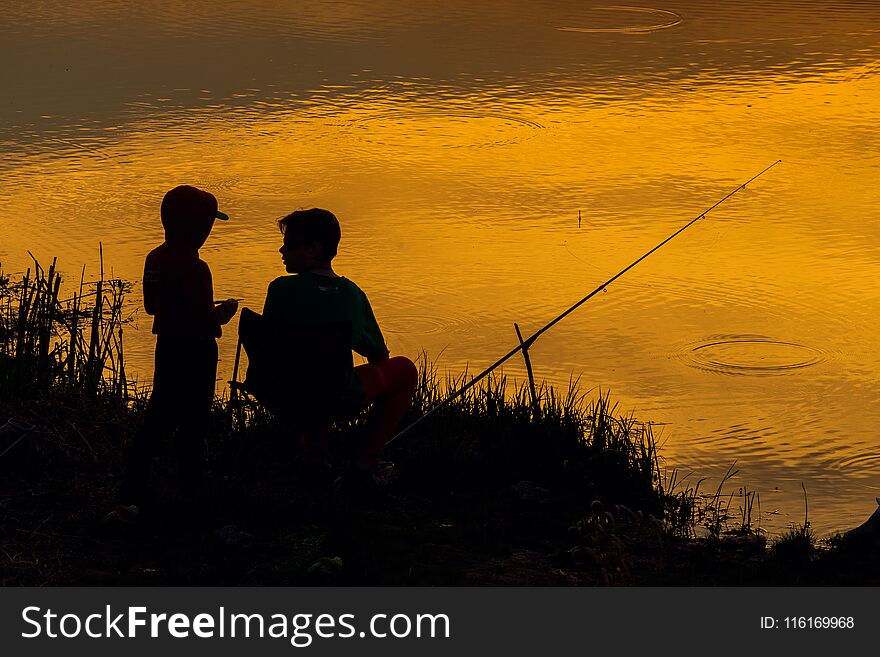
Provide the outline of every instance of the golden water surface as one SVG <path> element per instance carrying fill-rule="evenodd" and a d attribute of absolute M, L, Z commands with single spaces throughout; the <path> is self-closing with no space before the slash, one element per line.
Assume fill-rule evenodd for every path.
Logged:
<path fill-rule="evenodd" d="M 424 349 L 443 371 L 480 370 L 515 345 L 514 320 L 529 334 L 777 158 L 784 162 L 736 195 L 543 336 L 531 350 L 537 376 L 562 385 L 579 376 L 582 388 L 610 389 L 622 409 L 657 424 L 667 465 L 714 482 L 735 461 L 739 473 L 726 488 L 760 491 L 764 527 L 776 530 L 803 519 L 802 482 L 810 495 L 810 521 L 822 533 L 856 525 L 873 510 L 880 485 L 880 351 L 878 180 L 880 176 L 879 3 L 867 0 L 796 2 L 678 0 L 652 5 L 554 0 L 464 0 L 246 1 L 227 7 L 204 0 L 89 0 L 74 2 L 0 4 L 0 260 L 7 274 L 24 271 L 29 250 L 46 264 L 56 254 L 70 282 L 97 274 L 99 240 L 113 274 L 139 281 L 144 255 L 163 239 L 157 210 L 164 191 L 184 182 L 213 191 L 232 221 L 217 225 L 201 254 L 213 270 L 217 298 L 235 296 L 259 311 L 268 281 L 282 273 L 274 219 L 300 207 L 325 206 L 342 218 L 343 240 L 335 268 L 367 291 L 393 352 L 414 356 Z M 143 381 L 150 378 L 152 346 L 149 320 L 141 312 L 126 355 Z M 236 332 L 233 322 L 221 342 L 221 380 L 228 380 Z M 504 372 L 522 378 L 522 363 L 514 358 Z"/>

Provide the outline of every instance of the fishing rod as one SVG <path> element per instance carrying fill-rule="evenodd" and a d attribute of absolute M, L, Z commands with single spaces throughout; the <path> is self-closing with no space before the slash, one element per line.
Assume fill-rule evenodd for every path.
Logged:
<path fill-rule="evenodd" d="M 389 445 L 411 430 L 429 416 L 455 399 L 471 388 L 493 371 L 520 351 L 526 350 L 543 334 L 608 286 L 655 252 L 681 233 L 749 184 L 780 163 L 780 159 L 734 189 L 710 207 L 702 212 L 654 247 L 571 306 L 484 370 L 465 385 L 451 394 L 391 438 L 385 445 Z"/>

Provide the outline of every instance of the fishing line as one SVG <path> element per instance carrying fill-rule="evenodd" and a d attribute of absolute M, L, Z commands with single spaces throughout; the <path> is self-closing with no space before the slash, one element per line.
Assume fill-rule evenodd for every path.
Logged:
<path fill-rule="evenodd" d="M 571 306 L 473 378 L 466 384 L 429 410 L 391 438 L 385 445 L 389 445 L 412 429 L 435 412 L 466 392 L 498 367 L 522 350 L 527 349 L 543 334 L 608 286 L 687 229 L 752 182 L 783 161 L 779 159 L 751 178 L 738 186 L 718 201 L 702 212 L 651 249 Z"/>

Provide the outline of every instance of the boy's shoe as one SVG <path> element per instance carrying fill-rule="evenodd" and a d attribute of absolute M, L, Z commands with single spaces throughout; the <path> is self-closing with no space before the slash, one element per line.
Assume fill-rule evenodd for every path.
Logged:
<path fill-rule="evenodd" d="M 144 530 L 144 520 L 141 509 L 136 505 L 118 505 L 104 516 L 96 528 L 97 532 L 102 535 L 120 537 L 128 537 L 139 534 Z"/>
<path fill-rule="evenodd" d="M 382 462 L 368 468 L 353 465 L 349 471 L 337 479 L 336 485 L 339 491 L 343 494 L 354 497 L 379 498 L 387 495 L 387 489 L 393 481 L 393 462 Z"/>
<path fill-rule="evenodd" d="M 250 547 L 254 544 L 254 535 L 246 532 L 242 532 L 237 526 L 229 524 L 221 527 L 214 532 L 214 536 L 217 541 L 226 548 L 235 549 L 246 549 Z"/>
<path fill-rule="evenodd" d="M 104 516 L 102 522 L 127 525 L 133 524 L 138 522 L 140 518 L 140 508 L 136 505 L 132 504 L 130 505 L 118 505 L 111 511 Z"/>
<path fill-rule="evenodd" d="M 397 481 L 398 475 L 395 465 L 392 461 L 386 460 L 380 460 L 374 465 L 370 471 L 375 482 L 380 488 L 385 489 L 389 488 Z"/>
<path fill-rule="evenodd" d="M 325 485 L 334 481 L 335 468 L 328 458 L 324 450 L 307 449 L 295 462 L 294 467 L 298 477 L 305 482 L 313 484 L 323 484 Z"/>

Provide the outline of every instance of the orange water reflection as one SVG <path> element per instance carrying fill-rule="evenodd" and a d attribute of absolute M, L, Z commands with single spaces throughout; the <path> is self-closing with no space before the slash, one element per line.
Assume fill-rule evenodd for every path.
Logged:
<path fill-rule="evenodd" d="M 880 299 L 872 280 L 877 273 L 878 139 L 877 29 L 880 7 L 849 3 L 792 3 L 769 9 L 762 3 L 677 2 L 654 8 L 681 17 L 680 23 L 658 30 L 618 29 L 651 26 L 656 16 L 602 10 L 603 3 L 430 3 L 414 11 L 408 3 L 243 3 L 236 9 L 155 1 L 142 4 L 136 17 L 121 3 L 45 4 L 43 16 L 2 8 L 2 86 L 11 93 L 1 107 L 0 256 L 7 272 L 25 267 L 27 248 L 47 262 L 55 254 L 72 278 L 83 263 L 96 267 L 98 239 L 117 275 L 138 279 L 144 254 L 161 239 L 157 207 L 165 189 L 184 181 L 213 191 L 233 220 L 216 228 L 202 253 L 214 271 L 216 291 L 260 309 L 267 282 L 281 272 L 273 219 L 297 207 L 328 206 L 344 221 L 338 268 L 368 291 L 392 350 L 415 356 L 422 348 L 452 372 L 483 367 L 515 344 L 512 322 L 531 332 L 777 157 L 785 163 L 713 213 L 546 335 L 532 349 L 537 374 L 561 385 L 578 376 L 583 386 L 609 388 L 625 409 L 662 424 L 665 459 L 698 477 L 720 475 L 737 458 L 740 484 L 761 491 L 764 509 L 782 511 L 766 523 L 777 528 L 801 518 L 801 481 L 809 490 L 811 520 L 822 531 L 844 528 L 870 511 L 880 482 L 877 436 Z M 153 346 L 143 317 L 128 360 L 147 378 Z M 802 354 L 761 351 L 760 344 L 797 344 L 818 357 L 806 367 L 779 368 Z M 727 344 L 709 368 L 688 354 L 716 341 Z M 234 343 L 234 327 L 221 344 L 225 380 Z M 523 377 L 522 364 L 511 360 L 506 372 Z M 203 29 L 192 35 L 193 5 Z"/>

